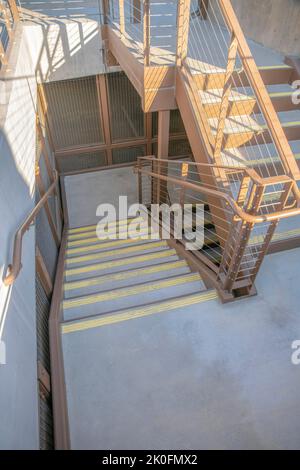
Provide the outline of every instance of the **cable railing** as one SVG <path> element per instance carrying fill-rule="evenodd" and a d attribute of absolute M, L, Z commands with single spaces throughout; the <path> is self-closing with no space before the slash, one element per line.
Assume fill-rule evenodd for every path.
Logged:
<path fill-rule="evenodd" d="M 198 2 L 183 1 L 182 10 L 186 9 L 187 47 L 182 63 L 196 75 L 199 92 L 198 97 L 207 113 L 207 119 L 211 129 L 214 146 L 214 161 L 234 165 L 254 167 L 261 176 L 268 176 L 284 174 L 294 175 L 299 173 L 296 161 L 293 155 L 283 129 L 261 77 L 251 52 L 229 0 L 216 0 L 202 3 L 202 14 L 195 14 L 195 9 Z"/>
<path fill-rule="evenodd" d="M 255 170 L 231 166 L 196 163 L 189 161 L 158 159 L 154 157 L 140 157 L 135 170 L 138 174 L 139 202 L 150 210 L 153 204 L 165 204 L 169 206 L 183 209 L 181 216 L 183 225 L 179 225 L 182 230 L 178 238 L 177 226 L 178 222 L 171 224 L 170 235 L 177 238 L 186 248 L 192 239 L 197 243 L 192 250 L 192 254 L 209 273 L 216 285 L 224 295 L 249 295 L 252 289 L 261 264 L 270 244 L 279 221 L 283 219 L 300 215 L 300 199 L 296 200 L 292 194 L 296 181 L 285 175 L 262 178 Z M 276 185 L 281 187 L 281 206 L 275 209 L 269 189 Z M 211 176 L 216 167 L 222 176 L 216 184 Z M 184 228 L 184 221 L 187 216 L 191 218 L 187 233 Z M 197 218 L 197 207 L 202 207 L 203 217 Z M 156 217 L 158 223 L 162 223 L 161 212 Z M 238 190 L 233 198 L 232 184 Z"/>
<path fill-rule="evenodd" d="M 175 63 L 176 53 L 176 37 L 177 13 L 177 1 L 173 0 L 158 1 L 154 0 L 146 0 L 142 1 L 136 0 L 112 0 L 108 6 L 108 21 L 111 27 L 139 59 L 147 65 L 170 65 Z"/>

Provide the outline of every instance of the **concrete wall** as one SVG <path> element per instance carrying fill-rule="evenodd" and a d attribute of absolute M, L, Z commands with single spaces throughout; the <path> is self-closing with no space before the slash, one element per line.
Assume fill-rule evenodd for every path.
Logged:
<path fill-rule="evenodd" d="M 11 262 L 13 235 L 34 205 L 35 155 L 35 110 L 34 103 L 36 99 L 35 67 L 30 58 L 26 34 L 18 31 L 14 48 L 10 57 L 10 71 L 0 77 L 0 94 L 1 98 L 0 113 L 0 218 L 1 222 L 0 239 L 0 336 L 1 343 L 0 368 L 0 449 L 31 449 L 38 448 L 38 406 L 36 348 L 35 281 L 35 231 L 33 226 L 25 235 L 22 260 L 23 268 L 18 278 L 12 287 L 4 286 L 2 280 L 7 264 Z"/>
<path fill-rule="evenodd" d="M 300 55 L 300 0 L 231 0 L 236 13 L 247 37 L 287 55 Z M 216 0 L 210 0 L 213 5 Z"/>
<path fill-rule="evenodd" d="M 127 196 L 128 206 L 132 204 L 136 204 L 138 200 L 137 183 L 137 176 L 134 174 L 133 167 L 125 167 L 69 176 L 65 177 L 65 185 L 70 228 L 99 223 L 100 219 L 96 214 L 97 209 L 100 204 L 112 204 L 116 209 L 118 219 L 119 203 L 119 195 Z"/>

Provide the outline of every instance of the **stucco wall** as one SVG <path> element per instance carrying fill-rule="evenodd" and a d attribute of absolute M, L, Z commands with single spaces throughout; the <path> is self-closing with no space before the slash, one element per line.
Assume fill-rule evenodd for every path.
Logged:
<path fill-rule="evenodd" d="M 19 31 L 13 53 L 10 57 L 11 71 L 6 73 L 0 80 L 1 91 L 0 122 L 0 217 L 1 222 L 0 241 L 0 335 L 1 344 L 0 369 L 0 449 L 31 449 L 38 448 L 38 409 L 36 345 L 35 292 L 35 239 L 34 226 L 25 234 L 22 261 L 23 267 L 20 275 L 12 287 L 3 286 L 2 278 L 5 273 L 7 264 L 11 262 L 13 234 L 34 205 L 35 153 L 35 113 L 34 102 L 36 98 L 36 91 L 34 67 L 29 55 L 29 49 L 26 35 Z"/>
<path fill-rule="evenodd" d="M 279 51 L 287 55 L 300 55 L 300 0 L 231 0 L 236 13 L 239 19 L 246 36 L 266 46 Z M 210 0 L 212 6 L 217 0 Z"/>

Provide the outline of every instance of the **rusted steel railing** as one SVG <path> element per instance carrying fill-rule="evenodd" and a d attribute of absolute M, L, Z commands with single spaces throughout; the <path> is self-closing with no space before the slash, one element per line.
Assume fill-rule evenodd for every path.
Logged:
<path fill-rule="evenodd" d="M 33 222 L 36 218 L 39 213 L 45 206 L 50 196 L 57 191 L 58 175 L 56 171 L 54 171 L 54 178 L 52 183 L 41 199 L 39 201 L 34 208 L 26 218 L 20 227 L 17 231 L 14 238 L 13 252 L 12 263 L 8 267 L 8 271 L 6 276 L 3 281 L 5 285 L 10 285 L 14 283 L 20 272 L 22 267 L 22 253 L 23 239 L 24 235 L 28 230 Z"/>
<path fill-rule="evenodd" d="M 204 230 L 204 248 L 197 249 L 193 254 L 198 260 L 201 266 L 209 269 L 219 290 L 234 297 L 239 289 L 246 289 L 248 296 L 253 290 L 254 282 L 278 224 L 280 220 L 300 215 L 300 200 L 295 196 L 294 187 L 297 183 L 287 175 L 262 178 L 252 169 L 196 163 L 184 160 L 169 160 L 152 157 L 140 157 L 136 166 L 138 177 L 139 201 L 146 206 L 155 203 L 161 204 L 168 201 L 172 204 L 179 204 L 183 209 L 190 208 L 193 219 L 193 233 L 197 234 Z M 194 209 L 200 204 L 204 207 L 204 227 L 200 226 L 196 218 Z M 212 168 L 221 175 L 217 183 L 210 184 L 208 177 Z M 185 244 L 184 235 L 180 241 Z"/>

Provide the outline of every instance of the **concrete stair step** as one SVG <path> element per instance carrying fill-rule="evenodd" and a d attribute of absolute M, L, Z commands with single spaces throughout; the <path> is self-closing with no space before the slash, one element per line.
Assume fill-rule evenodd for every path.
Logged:
<path fill-rule="evenodd" d="M 223 88 L 225 81 L 225 77 L 226 73 L 224 69 L 216 68 L 213 70 L 212 66 L 204 63 L 202 69 L 197 60 L 197 66 L 193 66 L 188 58 L 188 61 L 191 66 L 192 73 L 196 84 L 199 89 L 205 90 Z M 273 85 L 285 83 L 290 83 L 293 72 L 293 68 L 283 63 L 282 64 L 266 65 L 262 65 L 258 67 L 265 85 Z M 236 87 L 249 86 L 249 81 L 244 71 L 237 68 L 233 74 L 233 81 Z"/>
<path fill-rule="evenodd" d="M 72 235 L 86 232 L 91 230 L 95 230 L 97 226 L 97 225 L 101 223 L 101 219 L 98 224 L 86 225 L 88 226 L 75 227 L 69 228 L 68 233 L 68 235 Z M 117 227 L 125 225 L 127 225 L 134 219 L 132 218 L 126 218 L 124 219 L 119 219 L 116 221 L 109 221 L 107 224 L 108 227 Z M 142 216 L 138 219 L 142 220 Z"/>
<path fill-rule="evenodd" d="M 64 321 L 76 318 L 81 318 L 98 314 L 107 313 L 119 310 L 122 308 L 130 308 L 148 304 L 152 302 L 170 299 L 178 296 L 190 294 L 198 292 L 204 289 L 203 281 L 198 273 L 192 273 L 174 277 L 127 287 L 103 292 L 81 297 L 65 300 L 62 303 Z"/>
<path fill-rule="evenodd" d="M 81 266 L 82 267 L 73 267 L 65 268 L 65 277 L 66 281 L 74 281 L 102 275 L 109 274 L 130 269 L 136 269 L 165 262 L 178 261 L 178 257 L 175 250 L 167 248 L 168 249 L 154 251 L 150 253 L 137 254 L 133 256 L 126 258 L 107 261 L 103 261 L 94 264 Z"/>
<path fill-rule="evenodd" d="M 136 230 L 128 230 L 126 228 L 117 232 L 113 231 L 109 231 L 104 234 L 97 234 L 95 230 L 90 232 L 86 232 L 84 237 L 82 236 L 74 238 L 68 240 L 67 245 L 68 248 L 82 247 L 88 245 L 95 243 L 104 242 L 108 239 L 121 239 L 125 240 L 130 237 L 130 238 L 138 234 L 138 236 L 142 236 L 150 232 L 147 226 L 146 226 Z"/>
<path fill-rule="evenodd" d="M 71 333 L 89 330 L 107 325 L 119 323 L 126 321 L 134 320 L 156 314 L 166 313 L 172 311 L 179 311 L 184 314 L 188 307 L 196 306 L 206 302 L 217 301 L 218 295 L 215 290 L 208 290 L 182 296 L 178 296 L 174 298 L 157 302 L 144 306 L 127 309 L 122 309 L 111 314 L 96 315 L 91 318 L 81 320 L 79 319 L 62 323 L 62 332 L 63 336 Z"/>
<path fill-rule="evenodd" d="M 253 113 L 259 113 L 260 111 L 253 88 L 246 86 L 248 87 L 241 87 L 233 88 L 230 94 L 228 115 L 232 116 L 245 115 L 249 115 Z M 295 105 L 292 100 L 292 96 L 295 90 L 290 84 L 277 84 L 273 85 L 267 85 L 266 87 L 272 101 L 277 112 L 299 109 L 300 105 Z M 199 94 L 207 114 L 208 118 L 218 117 L 220 112 L 223 89 L 211 89 L 204 91 L 200 90 Z"/>
<path fill-rule="evenodd" d="M 97 224 L 92 226 L 86 226 L 87 230 L 83 231 L 79 231 L 74 233 L 73 232 L 68 234 L 68 243 L 71 244 L 77 242 L 83 241 L 92 237 L 96 237 L 99 241 L 99 231 L 97 234 Z M 106 227 L 101 231 L 100 235 L 103 235 L 104 230 L 104 235 L 108 235 L 113 236 L 114 233 L 118 234 L 121 233 L 123 234 L 127 232 L 130 233 L 135 230 L 131 225 L 131 221 L 129 225 L 125 223 L 121 224 L 122 225 L 111 224 Z M 147 231 L 147 225 L 144 220 L 140 222 L 140 231 Z M 138 224 L 140 219 L 137 219 Z"/>
<path fill-rule="evenodd" d="M 79 281 L 67 282 L 64 285 L 64 298 L 68 299 L 69 298 L 81 296 L 103 291 L 112 286 L 114 289 L 124 287 L 128 287 L 140 283 L 159 280 L 167 277 L 171 277 L 189 273 L 190 269 L 186 261 L 184 260 L 179 260 L 177 261 L 167 262 L 140 268 L 133 268 L 123 271 L 96 277 L 85 279 Z"/>
<path fill-rule="evenodd" d="M 222 163 L 229 166 L 243 166 L 247 165 L 251 166 L 260 165 L 264 165 L 273 162 L 277 160 L 279 163 L 279 160 L 276 149 L 273 143 L 266 143 L 268 144 L 254 145 L 250 145 L 245 147 L 233 148 L 228 148 L 222 152 Z M 289 142 L 296 159 L 300 161 L 300 140 L 293 140 Z"/>
<path fill-rule="evenodd" d="M 155 238 L 151 238 L 151 234 L 145 231 L 144 235 L 137 238 L 132 238 L 120 240 L 104 240 L 102 241 L 98 240 L 98 243 L 95 243 L 82 246 L 67 248 L 66 253 L 67 260 L 68 259 L 87 254 L 105 252 L 112 249 L 120 249 L 125 248 L 131 246 L 135 246 L 142 245 L 146 243 L 160 240 L 158 235 L 154 233 Z"/>
<path fill-rule="evenodd" d="M 111 261 L 115 259 L 121 260 L 123 258 L 127 258 L 136 255 L 140 255 L 151 252 L 162 250 L 164 250 L 168 248 L 167 242 L 161 240 L 157 241 L 147 240 L 143 244 L 139 244 L 132 246 L 128 246 L 121 248 L 110 249 L 102 251 L 96 253 L 92 253 L 80 256 L 76 256 L 69 258 L 67 258 L 65 263 L 67 268 L 86 266 L 90 264 L 95 264 L 99 262 Z"/>

